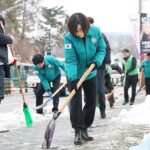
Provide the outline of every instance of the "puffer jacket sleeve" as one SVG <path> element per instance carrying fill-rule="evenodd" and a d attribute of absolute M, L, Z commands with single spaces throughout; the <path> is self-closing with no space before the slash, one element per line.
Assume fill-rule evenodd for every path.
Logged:
<path fill-rule="evenodd" d="M 49 83 L 46 78 L 42 75 L 38 73 L 38 70 L 35 65 L 34 67 L 33 67 L 35 71 L 37 71 L 37 75 L 40 79 L 40 81 L 41 81 L 43 86 L 45 90 L 46 91 L 51 90 L 50 87 Z"/>
<path fill-rule="evenodd" d="M 0 34 L 0 44 L 5 45 L 10 44 L 14 43 L 13 42 L 12 38 L 1 33 Z"/>
<path fill-rule="evenodd" d="M 42 75 L 38 74 L 38 76 L 40 79 L 45 90 L 45 91 L 49 91 L 50 90 L 50 86 L 48 80 L 47 82 L 47 78 L 46 80 Z"/>
<path fill-rule="evenodd" d="M 65 46 L 64 44 L 65 53 L 66 67 L 66 71 L 67 77 L 69 81 L 73 81 L 77 80 L 77 57 L 75 51 L 75 49 L 71 41 L 66 37 L 65 36 L 64 42 Z"/>
<path fill-rule="evenodd" d="M 103 38 L 102 33 L 101 34 L 100 30 L 98 30 L 98 37 L 97 46 L 97 50 L 94 60 L 97 64 L 98 68 L 100 67 L 103 61 L 106 54 L 106 45 Z"/>

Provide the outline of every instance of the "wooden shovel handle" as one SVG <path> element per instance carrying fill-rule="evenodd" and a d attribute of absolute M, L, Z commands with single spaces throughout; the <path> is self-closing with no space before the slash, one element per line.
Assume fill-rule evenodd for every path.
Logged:
<path fill-rule="evenodd" d="M 53 98 L 57 93 L 59 93 L 60 90 L 68 84 L 66 83 L 63 83 L 52 95 Z"/>
<path fill-rule="evenodd" d="M 95 66 L 95 64 L 91 64 L 90 66 L 82 76 L 80 80 L 78 81 L 77 85 L 77 89 L 79 89 L 79 88 L 87 77 L 93 69 Z M 59 112 L 63 112 L 63 111 L 66 106 L 67 104 L 68 106 L 68 104 L 71 100 L 75 94 L 76 92 L 74 88 L 72 91 L 66 99 L 62 106 L 60 107 Z"/>

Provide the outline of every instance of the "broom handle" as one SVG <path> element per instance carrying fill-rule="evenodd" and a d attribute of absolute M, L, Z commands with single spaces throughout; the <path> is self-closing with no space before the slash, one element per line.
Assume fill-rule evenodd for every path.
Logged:
<path fill-rule="evenodd" d="M 21 92 L 23 103 L 27 103 L 25 101 L 25 99 L 22 87 L 22 82 L 21 78 L 17 65 L 15 65 L 15 67 L 16 69 L 19 82 L 19 84 Z M 14 52 L 12 46 L 13 45 L 10 45 L 10 49 L 12 53 L 12 54 L 14 58 Z"/>
<path fill-rule="evenodd" d="M 79 88 L 84 81 L 93 69 L 95 66 L 95 64 L 91 64 L 89 68 L 87 70 L 82 76 L 80 80 L 78 81 L 77 85 L 77 89 L 79 89 Z M 62 106 L 60 107 L 59 112 L 63 112 L 63 111 L 66 106 L 70 101 L 72 99 L 76 92 L 74 88 L 72 91 L 66 99 Z"/>
<path fill-rule="evenodd" d="M 52 95 L 53 98 L 63 87 L 65 87 L 67 83 L 63 83 Z"/>

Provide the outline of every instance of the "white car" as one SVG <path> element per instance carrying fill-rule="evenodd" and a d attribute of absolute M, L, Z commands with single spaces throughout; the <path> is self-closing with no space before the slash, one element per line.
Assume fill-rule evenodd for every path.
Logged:
<path fill-rule="evenodd" d="M 40 80 L 38 76 L 36 75 L 28 75 L 26 80 L 27 86 L 27 87 L 31 88 L 35 88 L 37 85 L 38 84 L 40 83 Z"/>

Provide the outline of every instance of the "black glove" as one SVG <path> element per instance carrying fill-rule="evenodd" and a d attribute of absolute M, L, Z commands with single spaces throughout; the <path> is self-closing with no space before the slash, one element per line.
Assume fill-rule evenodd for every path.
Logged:
<path fill-rule="evenodd" d="M 74 88 L 75 91 L 77 91 L 77 85 L 78 81 L 76 80 L 74 81 L 69 81 L 68 86 L 69 84 L 69 89 L 71 92 Z"/>
<path fill-rule="evenodd" d="M 98 68 L 97 63 L 93 61 L 93 62 L 90 63 L 85 66 L 88 68 L 92 65 L 90 64 L 95 64 L 95 65 L 92 71 L 96 70 Z"/>

